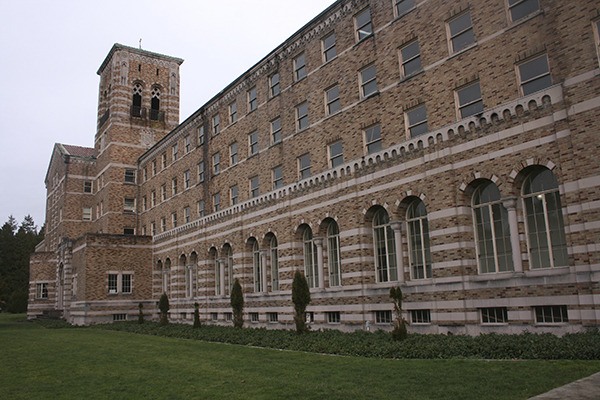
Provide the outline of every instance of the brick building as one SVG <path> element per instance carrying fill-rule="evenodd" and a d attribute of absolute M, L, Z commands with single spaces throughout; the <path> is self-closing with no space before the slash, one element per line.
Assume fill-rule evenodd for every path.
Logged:
<path fill-rule="evenodd" d="M 596 141 L 600 103 L 600 11 L 595 1 L 509 0 L 447 2 L 440 0 L 338 0 L 179 124 L 179 59 L 115 44 L 100 69 L 98 126 L 93 149 L 56 144 L 47 174 L 47 237 L 32 257 L 29 316 L 57 312 L 76 324 L 135 318 L 141 301 L 147 313 L 156 313 L 156 302 L 163 292 L 170 294 L 171 320 L 191 322 L 194 303 L 200 303 L 201 319 L 218 324 L 230 324 L 229 290 L 234 278 L 239 278 L 245 292 L 245 315 L 249 325 L 283 328 L 292 327 L 291 283 L 294 270 L 305 271 L 313 298 L 308 310 L 313 328 L 361 329 L 366 327 L 388 329 L 393 316 L 389 288 L 400 285 L 405 295 L 404 311 L 412 332 L 460 333 L 542 331 L 565 333 L 600 324 L 600 166 Z"/>

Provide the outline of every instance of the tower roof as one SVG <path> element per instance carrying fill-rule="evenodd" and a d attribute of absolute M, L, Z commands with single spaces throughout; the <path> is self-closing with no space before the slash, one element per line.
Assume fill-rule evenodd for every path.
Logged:
<path fill-rule="evenodd" d="M 99 76 L 111 59 L 113 55 L 116 51 L 123 50 L 133 53 L 146 56 L 164 60 L 174 62 L 180 65 L 183 63 L 183 59 L 157 53 L 148 51 L 138 48 L 128 46 L 117 43 L 115 43 L 102 63 L 100 67 L 97 72 Z"/>

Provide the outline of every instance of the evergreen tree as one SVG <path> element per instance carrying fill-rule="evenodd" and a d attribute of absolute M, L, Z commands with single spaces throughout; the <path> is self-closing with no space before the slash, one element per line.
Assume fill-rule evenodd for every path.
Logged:
<path fill-rule="evenodd" d="M 138 315 L 138 322 L 139 324 L 143 324 L 144 322 L 143 305 L 143 304 L 141 301 L 138 305 L 139 312 Z"/>
<path fill-rule="evenodd" d="M 293 301 L 295 311 L 294 318 L 297 333 L 301 334 L 307 332 L 308 330 L 306 323 L 306 308 L 311 301 L 310 292 L 306 278 L 303 273 L 296 269 L 293 280 L 292 287 L 292 303 Z"/>
<path fill-rule="evenodd" d="M 392 287 L 390 290 L 390 297 L 393 301 L 394 305 L 394 311 L 396 315 L 394 326 L 392 333 L 392 338 L 397 341 L 400 341 L 406 339 L 408 335 L 406 326 L 407 322 L 402 315 L 402 305 L 403 295 L 400 287 Z"/>
<path fill-rule="evenodd" d="M 194 318 L 193 327 L 196 328 L 200 328 L 201 326 L 201 324 L 199 316 L 199 303 L 195 302 L 194 305 Z"/>
<path fill-rule="evenodd" d="M 232 287 L 231 294 L 231 303 L 233 314 L 233 319 L 234 327 L 238 328 L 242 328 L 243 324 L 243 317 L 244 299 L 241 285 L 238 279 L 236 278 Z"/>
<path fill-rule="evenodd" d="M 161 314 L 159 324 L 162 326 L 168 325 L 169 322 L 168 317 L 168 312 L 170 308 L 168 297 L 166 293 L 163 293 L 160 298 L 159 303 L 159 309 Z"/>

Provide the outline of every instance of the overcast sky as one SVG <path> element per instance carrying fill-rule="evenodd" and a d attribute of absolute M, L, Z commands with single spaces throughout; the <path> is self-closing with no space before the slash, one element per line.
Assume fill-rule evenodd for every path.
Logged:
<path fill-rule="evenodd" d="M 305 0 L 298 2 L 287 0 L 204 0 L 136 1 L 106 0 L 99 2 L 72 0 L 0 0 L 0 75 L 2 82 L 0 89 L 0 226 L 13 214 L 19 224 L 27 214 L 32 215 L 37 225 L 42 226 L 45 215 L 45 190 L 44 179 L 53 146 L 55 142 L 92 147 L 95 132 L 99 78 L 96 72 L 114 43 L 137 47 L 141 37 L 143 49 L 185 59 L 181 67 L 181 88 L 180 121 L 184 120 L 203 104 L 331 4 L 334 0 Z"/>

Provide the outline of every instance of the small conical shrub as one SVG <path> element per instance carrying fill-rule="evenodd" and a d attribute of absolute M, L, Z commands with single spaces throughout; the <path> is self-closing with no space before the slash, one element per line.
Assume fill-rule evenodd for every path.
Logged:
<path fill-rule="evenodd" d="M 168 312 L 170 308 L 169 303 L 168 297 L 166 293 L 163 293 L 160 298 L 158 308 L 159 306 L 160 314 L 160 320 L 159 324 L 162 326 L 166 325 L 169 323 L 168 318 Z"/>

